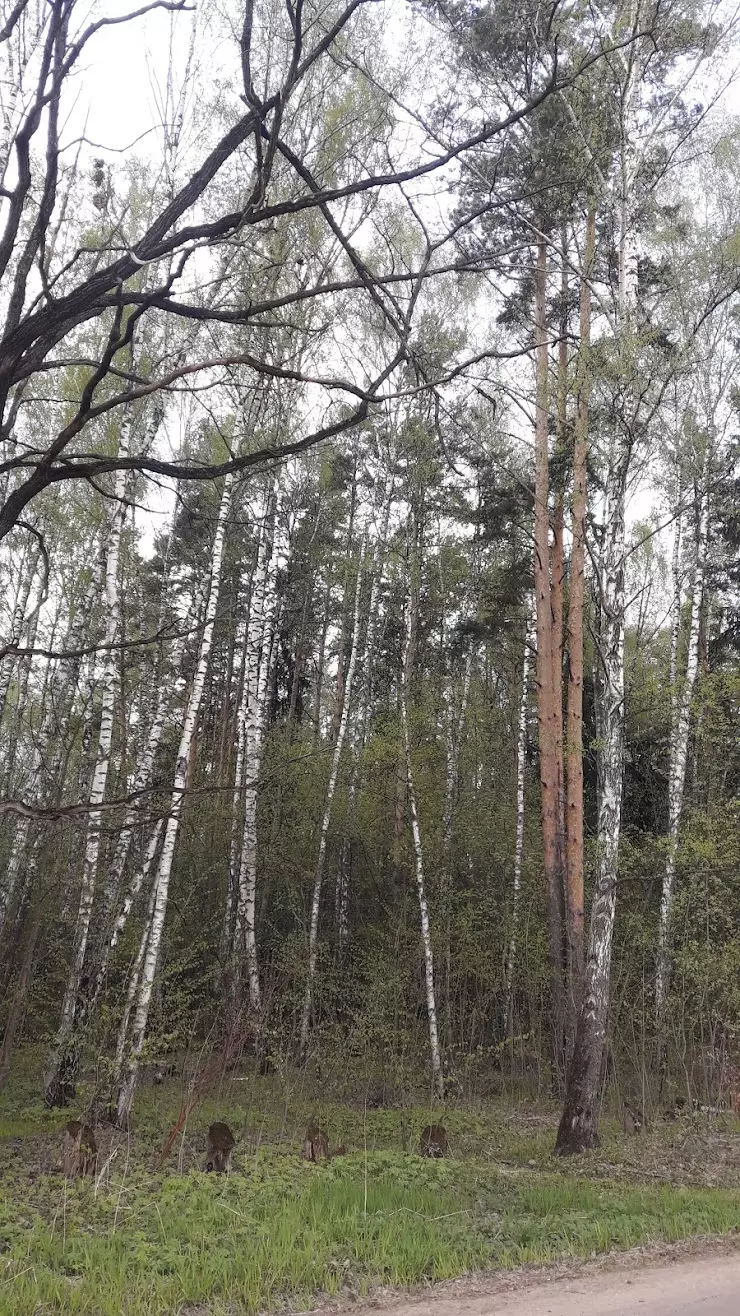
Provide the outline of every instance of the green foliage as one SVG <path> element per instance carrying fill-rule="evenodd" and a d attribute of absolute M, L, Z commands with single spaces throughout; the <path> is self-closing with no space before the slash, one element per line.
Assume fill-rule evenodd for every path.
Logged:
<path fill-rule="evenodd" d="M 598 1157 L 553 1171 L 550 1156 L 554 1115 L 504 1107 L 456 1108 L 443 1112 L 453 1154 L 445 1161 L 422 1160 L 415 1152 L 421 1128 L 441 1112 L 422 1107 L 362 1111 L 309 1094 L 283 1102 L 279 1084 L 254 1081 L 240 1110 L 233 1095 L 210 1096 L 198 1110 L 186 1140 L 185 1173 L 149 1168 L 179 1101 L 175 1087 L 139 1092 L 133 1137 L 112 1145 L 99 1180 L 66 1182 L 50 1168 L 58 1152 L 58 1111 L 53 1118 L 28 1110 L 25 1124 L 0 1127 L 23 1138 L 24 1155 L 11 1160 L 0 1143 L 5 1170 L 0 1198 L 0 1312 L 21 1316 L 92 1312 L 99 1316 L 139 1316 L 180 1311 L 183 1304 L 206 1304 L 211 1312 L 259 1311 L 287 1300 L 293 1308 L 315 1304 L 316 1295 L 361 1296 L 377 1285 L 433 1282 L 472 1270 L 594 1254 L 657 1239 L 672 1240 L 734 1228 L 740 1203 L 739 1191 L 601 1179 Z M 197 1167 L 206 1124 L 227 1112 L 238 1135 L 234 1170 L 227 1178 L 205 1174 Z M 334 1144 L 344 1138 L 348 1155 L 316 1167 L 297 1158 L 301 1127 L 317 1114 Z M 604 1152 L 617 1176 L 629 1146 L 610 1130 Z M 22 1099 L 24 1083 L 15 1083 L 15 1099 Z"/>

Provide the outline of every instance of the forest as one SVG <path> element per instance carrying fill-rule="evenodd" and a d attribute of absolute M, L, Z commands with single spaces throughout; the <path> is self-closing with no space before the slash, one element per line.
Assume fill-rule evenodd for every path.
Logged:
<path fill-rule="evenodd" d="M 349 1291 L 731 1228 L 740 1200 L 740 9 L 727 0 L 160 0 L 136 8 L 75 0 L 0 0 L 0 1121 L 1 1312 L 118 1312 L 263 1310 L 274 1296 Z M 238 1208 L 265 1250 L 248 1274 L 216 1240 Z M 145 1223 L 118 1245 L 137 1275 L 103 1241 L 131 1181 Z M 327 1237 L 278 1256 L 277 1234 L 302 1235 L 319 1214 Z M 471 1202 L 468 1232 L 434 1211 L 446 1199 Z M 414 1205 L 405 1245 L 382 1222 Z M 491 1160 L 530 1169 L 531 1189 L 493 1169 Z"/>

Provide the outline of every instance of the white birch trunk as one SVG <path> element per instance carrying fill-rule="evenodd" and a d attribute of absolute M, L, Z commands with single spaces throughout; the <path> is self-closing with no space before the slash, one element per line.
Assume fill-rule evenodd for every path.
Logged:
<path fill-rule="evenodd" d="M 12 843 L 2 888 L 0 890 L 0 935 L 4 928 L 9 908 L 14 897 L 22 862 L 24 857 L 30 826 L 30 818 L 22 816 L 18 820 L 13 835 Z"/>
<path fill-rule="evenodd" d="M 152 885 L 136 958 L 129 972 L 123 1013 L 119 1024 L 113 1072 L 113 1089 L 115 1090 L 121 1079 L 126 1052 L 126 1046 L 131 1013 L 139 985 L 141 970 L 150 935 L 157 891 L 156 877 Z M 151 835 L 144 860 L 137 873 L 137 893 L 146 882 L 155 859 L 163 827 L 163 820 L 159 818 Z M 111 950 L 115 945 L 121 930 L 117 927 L 114 931 Z M 129 906 L 133 903 L 134 895 L 132 890 Z"/>
<path fill-rule="evenodd" d="M 106 919 L 109 920 L 116 901 L 121 902 L 111 924 L 107 922 L 107 929 L 94 973 L 94 980 L 90 995 L 90 1011 L 96 1006 L 104 983 L 110 958 L 125 929 L 132 906 L 148 874 L 153 858 L 152 844 L 155 848 L 161 826 L 160 820 L 149 843 L 144 860 L 134 871 L 125 894 L 121 899 L 121 885 L 136 825 L 141 793 L 151 781 L 156 754 L 163 734 L 170 691 L 163 682 L 159 689 L 157 706 L 147 739 L 147 744 L 132 786 L 133 802 L 127 809 L 110 868 L 106 904 Z"/>
<path fill-rule="evenodd" d="M 449 690 L 446 738 L 446 758 L 445 791 L 442 824 L 442 865 L 441 900 L 445 929 L 445 1009 L 448 1043 L 451 1043 L 452 1023 L 451 998 L 452 964 L 451 942 L 452 932 L 452 849 L 454 814 L 458 795 L 458 777 L 459 759 L 470 688 L 473 659 L 472 646 L 466 655 L 459 707 L 455 708 L 455 681 L 451 677 Z"/>
<path fill-rule="evenodd" d="M 635 316 L 638 291 L 638 253 L 633 202 L 637 165 L 637 130 L 641 74 L 636 57 L 631 61 L 623 96 L 622 153 L 617 214 L 619 230 L 618 324 L 623 416 L 615 424 L 605 490 L 603 530 L 595 561 L 598 614 L 595 642 L 599 675 L 597 690 L 597 857 L 581 1008 L 556 1146 L 558 1154 L 571 1154 L 595 1146 L 598 1141 L 598 1118 L 601 1072 L 608 1016 L 623 788 L 625 581 L 625 499 L 638 406 L 635 379 L 638 362 Z"/>
<path fill-rule="evenodd" d="M 678 650 L 680 633 L 682 597 L 681 571 L 680 566 L 682 527 L 682 516 L 680 510 L 675 526 L 672 556 L 672 615 L 669 674 L 671 707 L 671 740 L 674 736 L 677 701 Z M 679 508 L 683 492 L 679 487 Z"/>
<path fill-rule="evenodd" d="M 49 804 L 59 797 L 64 784 L 60 777 L 61 767 L 66 754 L 66 740 L 83 671 L 83 657 L 69 660 L 56 660 L 49 683 L 49 693 L 40 736 L 41 748 L 37 761 L 45 766 L 46 781 L 43 790 L 44 803 Z M 97 553 L 89 582 L 67 629 L 63 648 L 75 650 L 81 648 L 89 634 L 90 620 L 95 603 L 99 599 L 105 576 L 106 555 L 101 545 Z"/>
<path fill-rule="evenodd" d="M 275 541 L 275 524 L 277 509 L 277 492 L 274 483 L 267 492 L 247 630 L 243 692 L 239 718 L 244 737 L 243 806 L 243 825 L 237 881 L 236 945 L 246 967 L 250 1006 L 254 1015 L 259 1018 L 262 1006 L 256 938 L 257 838 L 258 787 L 267 722 L 267 706 L 273 633 L 275 624 L 277 557 Z"/>
<path fill-rule="evenodd" d="M 669 977 L 669 942 L 671 918 L 674 896 L 676 858 L 684 794 L 689 738 L 691 706 L 698 668 L 700 622 L 703 590 L 704 564 L 708 530 L 708 497 L 705 491 L 701 496 L 697 528 L 685 675 L 679 691 L 676 684 L 677 670 L 673 673 L 672 700 L 675 711 L 672 722 L 668 799 L 668 835 L 659 920 L 655 992 L 656 1017 L 660 1025 L 664 1009 Z"/>
<path fill-rule="evenodd" d="M 212 552 L 212 563 L 208 596 L 198 661 L 191 691 L 187 704 L 178 750 L 169 813 L 155 881 L 156 893 L 151 921 L 151 930 L 143 962 L 137 993 L 130 1050 L 123 1071 L 117 1099 L 117 1117 L 119 1124 L 127 1126 L 136 1085 L 139 1058 L 144 1042 L 167 906 L 170 877 L 185 795 L 188 772 L 188 761 L 197 724 L 208 667 L 220 590 L 222 561 L 226 526 L 231 504 L 233 477 L 228 474 L 224 480 Z"/>
<path fill-rule="evenodd" d="M 141 806 L 141 796 L 152 780 L 156 756 L 161 742 L 166 721 L 170 692 L 164 681 L 160 678 L 157 703 L 148 734 L 145 748 L 131 786 L 132 802 L 125 813 L 115 850 L 107 875 L 106 886 L 106 909 L 109 913 L 118 896 L 135 829 L 136 822 Z"/>
<path fill-rule="evenodd" d="M 10 795 L 15 783 L 15 775 L 18 748 L 20 742 L 24 716 L 27 709 L 28 691 L 34 660 L 30 654 L 19 659 L 17 673 L 17 701 L 14 715 L 10 724 L 8 736 L 8 746 L 4 777 L 6 795 Z M 27 623 L 24 636 L 28 649 L 34 649 L 38 630 L 40 603 L 38 602 Z M 48 659 L 46 665 L 42 683 L 42 701 L 46 691 L 46 675 L 48 671 Z"/>
<path fill-rule="evenodd" d="M 359 555 L 355 593 L 352 637 L 350 657 L 344 684 L 341 713 L 334 747 L 320 834 L 319 849 L 313 889 L 309 930 L 308 969 L 300 1027 L 300 1055 L 303 1062 L 307 1058 L 313 996 L 313 991 L 318 951 L 318 934 L 321 894 L 328 836 L 341 755 L 346 735 L 350 711 L 352 689 L 357 661 L 361 626 L 361 611 L 360 607 L 365 547 L 363 540 Z"/>
<path fill-rule="evenodd" d="M 513 1028 L 513 993 L 518 943 L 519 907 L 523 858 L 525 811 L 525 773 L 527 733 L 528 687 L 530 652 L 530 625 L 526 631 L 522 668 L 522 682 L 518 721 L 516 760 L 516 825 L 512 893 L 511 931 L 507 955 L 506 974 L 505 1017 L 506 1036 L 511 1037 Z"/>
<path fill-rule="evenodd" d="M 5 643 L 12 645 L 18 645 L 22 637 L 29 597 L 38 565 L 40 554 L 38 547 L 34 543 L 34 549 L 29 552 L 27 564 L 22 572 L 16 595 L 10 626 L 10 631 Z M 7 654 L 0 661 L 0 720 L 3 715 L 10 685 L 17 660 L 15 654 Z"/>
<path fill-rule="evenodd" d="M 108 539 L 104 593 L 106 609 L 105 642 L 107 646 L 102 683 L 101 715 L 96 758 L 89 798 L 90 810 L 84 856 L 80 897 L 73 944 L 74 948 L 64 997 L 60 1024 L 44 1083 L 46 1105 L 64 1105 L 74 1092 L 75 1060 L 69 1046 L 74 1032 L 96 886 L 102 822 L 101 806 L 104 800 L 111 753 L 119 663 L 119 655 L 114 647 L 120 627 L 120 599 L 119 576 L 120 549 L 125 513 L 124 497 L 127 471 L 116 472 L 113 495 L 115 504 Z M 120 455 L 127 453 L 131 413 L 124 418 L 120 443 Z"/>
<path fill-rule="evenodd" d="M 222 975 L 233 958 L 234 926 L 237 904 L 237 885 L 241 851 L 242 815 L 242 796 L 244 780 L 245 728 L 242 710 L 246 669 L 247 626 L 251 604 L 251 597 L 246 604 L 246 616 L 239 624 L 235 639 L 235 664 L 239 663 L 237 675 L 237 737 L 230 841 L 225 904 L 219 946 L 219 961 Z"/>
<path fill-rule="evenodd" d="M 445 883 L 449 886 L 451 879 L 451 856 L 454 812 L 458 790 L 458 767 L 471 681 L 473 654 L 472 647 L 466 656 L 459 709 L 454 709 L 454 684 L 451 683 L 446 748 L 445 797 L 443 811 L 443 863 Z"/>
<path fill-rule="evenodd" d="M 444 1077 L 441 1057 L 434 980 L 434 969 L 428 904 L 426 895 L 422 843 L 414 783 L 408 713 L 408 697 L 411 675 L 414 624 L 412 603 L 409 597 L 406 619 L 406 634 L 402 676 L 400 705 L 406 776 L 407 793 L 415 862 L 415 875 L 419 902 L 422 940 L 424 953 L 426 998 L 434 1088 L 439 1099 L 444 1100 Z"/>
<path fill-rule="evenodd" d="M 132 906 L 147 878 L 154 856 L 151 840 L 143 859 L 134 870 L 124 896 L 122 889 L 123 879 L 141 805 L 141 796 L 152 781 L 156 757 L 164 732 L 171 695 L 170 685 L 159 670 L 153 676 L 156 692 L 156 703 L 139 764 L 130 789 L 132 800 L 125 813 L 112 861 L 106 875 L 103 906 L 104 924 L 102 941 L 92 973 L 92 986 L 89 997 L 88 1016 L 96 1006 L 103 987 L 109 961 L 125 929 Z M 202 600 L 200 591 L 194 596 L 182 629 L 187 632 L 198 616 Z M 177 672 L 184 647 L 184 634 L 174 644 L 170 660 L 173 671 Z M 155 848 L 161 825 L 157 826 L 154 835 Z M 146 715 L 146 699 L 142 699 L 142 716 Z"/>
<path fill-rule="evenodd" d="M 392 447 L 388 454 L 380 510 L 379 527 L 373 550 L 370 572 L 371 583 L 367 625 L 363 649 L 359 661 L 363 674 L 362 687 L 356 715 L 350 725 L 351 770 L 348 788 L 347 819 L 347 835 L 342 845 L 335 897 L 335 915 L 340 956 L 345 951 L 349 936 L 349 889 L 352 839 L 355 832 L 356 804 L 361 758 L 366 744 L 371 700 L 376 641 L 379 617 L 379 599 L 395 480 L 396 451 Z"/>
<path fill-rule="evenodd" d="M 113 925 L 107 945 L 107 958 L 113 953 L 125 929 L 133 904 L 142 888 L 145 884 L 154 861 L 164 821 L 160 818 L 155 825 L 143 859 L 140 863 L 123 900 L 119 912 Z"/>
<path fill-rule="evenodd" d="M 315 737 L 318 742 L 321 738 L 322 701 L 326 643 L 328 628 L 331 597 L 331 578 L 326 585 L 324 600 L 322 629 L 319 641 L 316 668 L 315 703 Z"/>
<path fill-rule="evenodd" d="M 58 661 L 53 669 L 49 659 L 41 725 L 30 771 L 30 793 L 47 807 L 60 794 L 63 784 L 60 775 L 65 753 L 65 743 L 77 693 L 82 659 L 78 658 L 65 663 Z M 21 868 L 23 872 L 21 900 L 34 883 L 38 866 L 38 846 L 41 838 L 38 833 L 27 852 L 30 819 L 21 818 L 17 825 L 0 897 L 0 933 L 15 894 Z M 88 630 L 89 619 L 103 579 L 103 557 L 97 555 L 95 566 L 78 608 L 67 628 L 62 648 L 74 650 L 82 645 Z"/>

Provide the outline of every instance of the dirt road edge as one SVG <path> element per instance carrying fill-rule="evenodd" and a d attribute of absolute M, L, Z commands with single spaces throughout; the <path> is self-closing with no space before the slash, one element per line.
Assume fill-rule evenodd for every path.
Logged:
<path fill-rule="evenodd" d="M 513 1270 L 476 1272 L 456 1279 L 405 1289 L 377 1287 L 362 1299 L 340 1294 L 335 1301 L 312 1309 L 302 1316 L 333 1316 L 342 1311 L 362 1312 L 411 1307 L 427 1304 L 432 1296 L 441 1303 L 454 1302 L 483 1297 L 518 1293 L 559 1280 L 659 1265 L 669 1266 L 691 1258 L 729 1255 L 740 1252 L 740 1230 L 718 1236 L 696 1236 L 673 1243 L 659 1241 L 651 1242 L 629 1250 L 608 1252 L 586 1260 L 570 1257 L 545 1265 L 520 1267 Z"/>

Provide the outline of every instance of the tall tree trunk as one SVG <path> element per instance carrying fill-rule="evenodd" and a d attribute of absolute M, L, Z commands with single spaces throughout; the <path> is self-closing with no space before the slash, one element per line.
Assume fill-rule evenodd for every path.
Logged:
<path fill-rule="evenodd" d="M 129 971 L 123 1012 L 119 1024 L 115 1057 L 112 1074 L 111 1090 L 115 1094 L 121 1082 L 126 1054 L 131 1014 L 139 987 L 141 972 L 151 931 L 157 892 L 157 874 L 155 870 L 139 941 L 137 954 Z M 145 885 L 154 864 L 164 823 L 160 818 L 155 825 L 148 844 L 145 857 L 137 872 L 136 893 Z M 111 939 L 114 948 L 119 934 L 117 926 Z M 116 1100 L 115 1096 L 111 1103 L 111 1110 L 115 1114 Z M 131 904 L 134 898 L 132 885 Z"/>
<path fill-rule="evenodd" d="M 185 796 L 191 747 L 195 736 L 208 667 L 221 584 L 221 569 L 225 535 L 232 497 L 233 477 L 227 474 L 223 485 L 212 551 L 212 562 L 204 625 L 198 661 L 186 710 L 178 749 L 169 814 L 155 881 L 156 891 L 150 931 L 136 997 L 131 1043 L 124 1066 L 116 1103 L 117 1119 L 121 1127 L 128 1124 L 137 1078 L 139 1057 L 144 1043 L 155 976 L 167 907 L 170 876 Z"/>
<path fill-rule="evenodd" d="M 162 820 L 158 821 L 143 858 L 136 866 L 124 891 L 124 875 L 141 805 L 141 796 L 153 779 L 157 755 L 164 731 L 171 700 L 170 683 L 158 665 L 153 676 L 156 700 L 143 749 L 131 789 L 132 801 L 125 812 L 115 851 L 106 876 L 104 896 L 104 923 L 101 942 L 91 976 L 92 985 L 88 1010 L 88 1019 L 96 1007 L 103 989 L 110 957 L 125 929 L 132 908 L 153 863 Z M 173 672 L 178 673 L 185 642 L 184 637 L 196 624 L 203 604 L 202 591 L 198 590 L 193 598 L 184 621 L 182 636 L 178 638 L 172 649 L 169 662 Z M 163 581 L 160 623 L 164 622 L 167 582 Z M 143 700 L 142 716 L 147 717 L 147 702 Z"/>
<path fill-rule="evenodd" d="M 357 499 L 357 477 L 356 463 L 353 471 L 348 524 L 345 572 L 339 640 L 334 712 L 332 722 L 332 739 L 336 739 L 344 705 L 344 672 L 346 641 L 349 618 L 349 585 Z"/>
<path fill-rule="evenodd" d="M 235 640 L 234 649 L 239 663 L 236 684 L 237 715 L 236 720 L 236 750 L 232 804 L 231 830 L 226 885 L 226 895 L 219 947 L 219 962 L 222 983 L 228 983 L 229 990 L 233 990 L 236 912 L 238 904 L 238 879 L 243 831 L 243 797 L 246 739 L 246 720 L 242 713 L 245 696 L 248 622 L 251 609 L 254 578 L 254 572 L 246 605 L 246 616 L 241 620 Z"/>
<path fill-rule="evenodd" d="M 319 641 L 316 666 L 314 729 L 317 742 L 321 739 L 322 700 L 325 660 L 326 642 L 330 619 L 331 599 L 331 578 L 328 578 L 325 589 L 322 625 Z"/>
<path fill-rule="evenodd" d="M 50 666 L 40 732 L 33 756 L 30 775 L 36 800 L 47 807 L 59 798 L 64 787 L 63 770 L 67 746 L 66 741 L 79 687 L 82 657 L 58 662 L 54 667 Z M 33 885 L 37 869 L 40 834 L 27 846 L 30 821 L 21 817 L 16 828 L 4 882 L 0 894 L 0 935 L 4 934 L 5 919 L 14 902 L 19 905 L 16 887 L 22 873 L 21 902 L 25 891 Z M 104 576 L 105 555 L 96 552 L 92 572 L 76 609 L 69 620 L 62 649 L 76 650 L 82 647 L 89 632 L 90 617 L 99 594 Z"/>
<path fill-rule="evenodd" d="M 20 644 L 26 619 L 26 613 L 30 594 L 40 559 L 40 550 L 35 540 L 21 564 L 21 572 L 12 614 L 9 634 L 4 639 L 4 645 L 12 646 Z M 15 667 L 18 660 L 14 653 L 7 653 L 0 661 L 0 720 L 4 715 L 7 696 Z"/>
<path fill-rule="evenodd" d="M 587 466 L 589 439 L 591 291 L 590 285 L 595 245 L 595 204 L 591 202 L 588 209 L 580 295 L 580 342 L 577 365 L 576 410 L 573 461 L 573 492 L 571 506 L 571 546 L 568 621 L 568 678 L 566 724 L 567 819 L 566 846 L 566 887 L 568 986 L 568 1009 L 573 1040 L 582 995 L 584 964 L 584 807 L 583 784 L 583 717 L 585 544 L 587 493 Z"/>
<path fill-rule="evenodd" d="M 551 574 L 552 650 L 552 700 L 555 718 L 557 789 L 557 859 L 562 890 L 562 907 L 561 958 L 567 984 L 567 926 L 566 809 L 564 758 L 563 682 L 564 637 L 564 592 L 566 575 L 564 541 L 565 517 L 563 468 L 568 442 L 568 398 L 569 384 L 568 341 L 569 313 L 569 256 L 567 227 L 563 225 L 561 233 L 561 276 L 557 381 L 557 405 L 555 487 L 552 528 Z M 569 1038 L 567 1000 L 564 1000 L 564 1037 L 567 1051 Z"/>
<path fill-rule="evenodd" d="M 507 954 L 505 1010 L 506 1037 L 511 1037 L 513 1033 L 513 1003 L 518 941 L 519 907 L 523 858 L 525 811 L 525 776 L 527 729 L 528 687 L 530 654 L 529 650 L 531 618 L 528 618 L 525 635 L 522 669 L 522 682 L 518 721 L 516 763 L 516 826 L 512 894 L 511 930 Z"/>
<path fill-rule="evenodd" d="M 8 747 L 4 765 L 5 794 L 10 795 L 14 785 L 18 750 L 21 740 L 24 716 L 28 708 L 28 692 L 33 664 L 33 654 L 19 656 L 17 668 L 17 698 L 13 716 L 10 722 L 7 742 Z M 27 648 L 32 651 L 36 643 L 40 610 L 40 599 L 27 619 L 25 637 Z M 46 676 L 42 680 L 42 701 L 46 686 Z"/>
<path fill-rule="evenodd" d="M 447 723 L 445 736 L 446 754 L 445 792 L 442 821 L 441 912 L 444 919 L 445 939 L 444 951 L 445 961 L 445 1015 L 448 1047 L 452 1045 L 452 1010 L 451 993 L 452 971 L 452 897 L 453 879 L 452 850 L 454 817 L 459 787 L 459 760 L 462 743 L 470 689 L 474 651 L 471 645 L 466 655 L 459 704 L 455 700 L 455 683 L 451 676 L 449 686 Z"/>
<path fill-rule="evenodd" d="M 396 452 L 392 447 L 387 455 L 383 488 L 377 509 L 379 521 L 370 568 L 370 593 L 367 624 L 364 643 L 359 662 L 362 673 L 362 685 L 356 713 L 350 724 L 351 769 L 348 788 L 346 833 L 342 843 L 335 895 L 335 916 L 340 957 L 345 952 L 349 934 L 349 894 L 352 846 L 356 830 L 356 804 L 362 755 L 366 744 L 372 695 L 373 675 L 379 612 L 379 597 L 395 481 Z"/>
<path fill-rule="evenodd" d="M 132 906 L 147 876 L 153 858 L 148 851 L 143 862 L 137 866 L 124 894 L 122 887 L 123 878 L 135 830 L 141 795 L 152 779 L 156 756 L 163 734 L 170 693 L 167 685 L 161 676 L 157 704 L 146 743 L 132 787 L 133 802 L 126 810 L 108 875 L 105 912 L 106 922 L 102 942 L 98 950 L 91 978 L 87 1015 L 88 1021 L 97 1007 L 104 985 L 110 958 L 125 928 Z M 154 834 L 159 835 L 160 820 Z"/>
<path fill-rule="evenodd" d="M 632 65 L 624 97 L 624 143 L 625 161 L 619 205 L 619 278 L 618 301 L 619 365 L 625 406 L 632 409 L 615 417 L 613 441 L 604 493 L 604 523 L 596 560 L 596 586 L 598 597 L 596 644 L 599 675 L 597 690 L 597 754 L 598 800 L 596 870 L 582 998 L 563 1111 L 556 1140 L 556 1154 L 573 1154 L 597 1145 L 600 1086 L 609 1004 L 610 976 L 615 914 L 623 782 L 625 583 L 625 497 L 639 401 L 635 383 L 637 364 L 637 338 L 635 330 L 638 256 L 632 207 L 634 168 L 630 162 L 637 138 L 636 122 L 640 76 Z"/>
<path fill-rule="evenodd" d="M 410 578 L 406 617 L 406 630 L 400 694 L 400 706 L 406 776 L 407 796 L 414 852 L 416 886 L 418 895 L 425 970 L 425 987 L 434 1091 L 441 1102 L 445 1099 L 444 1076 L 440 1048 L 434 977 L 434 967 L 428 903 L 426 894 L 422 842 L 414 782 L 409 723 L 409 697 L 414 655 L 417 606 L 414 581 Z"/>
<path fill-rule="evenodd" d="M 257 812 L 259 779 L 268 719 L 269 677 L 275 623 L 277 556 L 275 549 L 275 525 L 277 506 L 277 489 L 273 483 L 267 492 L 263 524 L 253 587 L 246 641 L 245 669 L 240 720 L 244 726 L 243 827 L 237 883 L 236 944 L 238 956 L 243 956 L 247 975 L 250 1007 L 255 1020 L 259 1019 L 262 1006 L 256 938 L 257 846 Z M 241 965 L 237 963 L 235 978 L 239 982 Z"/>
<path fill-rule="evenodd" d="M 694 563 L 692 575 L 691 605 L 687 643 L 686 669 L 680 691 L 676 691 L 675 702 L 676 710 L 672 728 L 669 777 L 668 810 L 668 838 L 660 908 L 655 986 L 655 1007 L 657 1024 L 661 1027 L 669 981 L 669 950 L 671 918 L 674 896 L 676 858 L 684 794 L 689 739 L 691 706 L 698 668 L 700 627 L 703 592 L 704 564 L 708 531 L 708 492 L 702 487 L 696 517 Z"/>
<path fill-rule="evenodd" d="M 341 713 L 335 741 L 320 834 L 319 847 L 310 914 L 308 957 L 308 970 L 300 1026 L 300 1056 L 303 1063 L 307 1059 L 318 948 L 318 934 L 321 893 L 325 863 L 327 842 L 340 761 L 350 714 L 350 702 L 359 646 L 361 625 L 361 593 L 365 548 L 363 540 L 360 551 L 357 569 L 351 649 L 344 686 Z"/>
<path fill-rule="evenodd" d="M 598 562 L 599 615 L 598 643 L 600 671 L 599 697 L 597 864 L 581 1010 L 556 1149 L 561 1155 L 578 1152 L 599 1144 L 597 1122 L 601 1071 L 608 1013 L 610 971 L 615 910 L 623 777 L 624 665 L 624 505 L 627 462 L 623 460 L 613 474 L 604 545 Z"/>
<path fill-rule="evenodd" d="M 0 936 L 4 936 L 6 928 L 6 919 L 13 904 L 19 877 L 25 854 L 30 827 L 30 818 L 21 816 L 18 820 L 13 833 L 11 848 L 0 896 Z"/>
<path fill-rule="evenodd" d="M 678 655 L 681 625 L 681 614 L 683 593 L 682 586 L 681 558 L 682 538 L 682 525 L 683 515 L 681 509 L 683 495 L 682 482 L 679 476 L 678 502 L 679 511 L 676 519 L 672 555 L 672 582 L 673 586 L 671 636 L 669 670 L 671 709 L 671 739 L 675 734 L 675 726 L 678 703 Z"/>
<path fill-rule="evenodd" d="M 556 662 L 550 570 L 548 443 L 548 356 L 546 316 L 547 248 L 544 241 L 538 244 L 535 290 L 536 382 L 534 556 L 537 646 L 536 677 L 539 737 L 542 827 L 550 969 L 552 1044 L 554 1076 L 561 1081 L 563 1066 L 564 987 L 563 974 L 563 886 L 561 828 L 562 705 L 558 706 L 558 691 L 555 680 Z"/>
<path fill-rule="evenodd" d="M 79 1040 L 75 1035 L 86 1008 L 87 992 L 82 990 L 86 953 L 96 887 L 101 838 L 102 815 L 101 806 L 104 800 L 111 753 L 119 666 L 119 656 L 115 648 L 121 616 L 119 573 L 120 550 L 125 511 L 124 497 L 127 472 L 122 470 L 116 473 L 113 495 L 115 504 L 108 539 L 104 593 L 106 613 L 105 640 L 107 648 L 102 680 L 101 715 L 96 758 L 89 798 L 90 809 L 84 857 L 79 905 L 74 937 L 73 952 L 64 997 L 60 1024 L 44 1079 L 44 1096 L 47 1107 L 65 1106 L 75 1093 Z M 127 452 L 131 417 L 130 413 L 124 417 L 119 451 L 122 456 Z"/>

